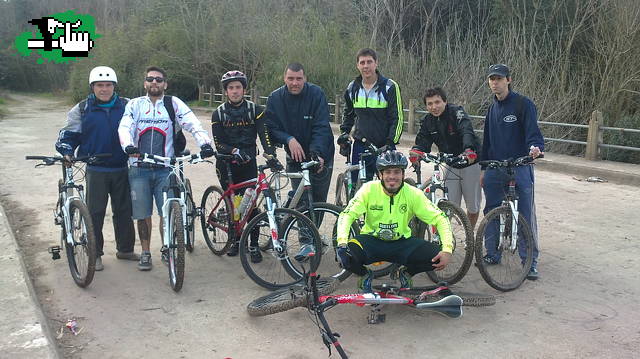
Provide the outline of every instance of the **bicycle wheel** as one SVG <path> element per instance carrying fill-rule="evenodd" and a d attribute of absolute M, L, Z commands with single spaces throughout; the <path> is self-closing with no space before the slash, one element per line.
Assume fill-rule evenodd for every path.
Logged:
<path fill-rule="evenodd" d="M 168 257 L 169 277 L 171 286 L 174 291 L 177 292 L 182 288 L 184 276 L 185 260 L 185 240 L 184 233 L 185 229 L 183 221 L 181 208 L 179 202 L 173 201 L 169 207 L 169 223 L 167 224 L 169 228 L 168 232 L 170 236 L 169 240 Z"/>
<path fill-rule="evenodd" d="M 212 252 L 217 255 L 222 255 L 226 253 L 234 238 L 234 234 L 232 212 L 232 208 L 228 198 L 223 196 L 223 192 L 221 188 L 216 186 L 209 186 L 204 193 L 201 202 L 201 208 L 202 214 L 200 217 L 203 236 L 207 245 Z"/>
<path fill-rule="evenodd" d="M 320 235 L 321 241 L 322 255 L 323 259 L 317 271 L 326 275 L 330 275 L 340 281 L 344 281 L 347 277 L 351 275 L 351 272 L 341 268 L 337 256 L 337 223 L 341 208 L 333 204 L 322 202 L 313 202 L 313 208 L 315 221 L 315 225 Z M 360 232 L 356 221 L 351 225 L 350 237 L 354 237 Z M 300 209 L 301 213 L 309 218 L 309 208 Z"/>
<path fill-rule="evenodd" d="M 345 176 L 345 172 L 338 175 L 336 182 L 336 189 L 335 202 L 336 206 L 341 207 L 346 206 L 350 199 L 349 192 L 350 192 L 348 186 Z M 351 173 L 346 173 L 348 176 Z"/>
<path fill-rule="evenodd" d="M 186 230 L 185 247 L 187 251 L 191 252 L 194 250 L 195 238 L 195 219 L 197 215 L 195 205 L 193 198 L 193 194 L 191 184 L 189 179 L 185 179 L 185 184 L 186 220 L 185 226 Z"/>
<path fill-rule="evenodd" d="M 474 250 L 474 236 L 471 224 L 465 212 L 455 204 L 448 201 L 444 200 L 439 202 L 438 207 L 446 214 L 449 219 L 453 236 L 453 244 L 454 246 L 450 263 L 441 271 L 431 271 L 427 272 L 428 277 L 435 283 L 444 281 L 449 284 L 453 284 L 461 280 L 467 273 L 473 260 Z M 421 237 L 433 241 L 440 246 L 439 237 L 431 235 L 429 229 L 434 227 L 424 225 L 420 227 L 424 231 Z"/>
<path fill-rule="evenodd" d="M 519 213 L 517 223 L 518 229 L 515 249 L 509 249 L 512 239 L 511 230 L 513 214 L 509 207 L 503 206 L 491 210 L 480 223 L 476 237 L 475 252 L 477 265 L 484 280 L 492 287 L 501 291 L 509 291 L 518 288 L 527 276 L 533 260 L 533 236 L 529 225 L 523 216 Z M 498 259 L 498 264 L 487 264 L 483 259 L 488 253 L 486 248 L 490 248 L 491 255 Z"/>
<path fill-rule="evenodd" d="M 69 218 L 71 239 L 73 243 L 69 243 L 65 238 L 65 233 L 62 234 L 68 262 L 71 274 L 74 281 L 78 286 L 83 288 L 87 286 L 91 283 L 94 276 L 96 256 L 96 246 L 93 226 L 90 215 L 85 203 L 76 199 L 69 202 Z"/>
<path fill-rule="evenodd" d="M 285 288 L 282 288 L 264 296 L 258 298 L 254 300 L 247 305 L 247 311 L 250 316 L 264 316 L 282 312 L 299 307 L 306 307 L 308 299 L 307 290 L 304 284 L 299 283 Z M 329 295 L 335 291 L 339 283 L 338 279 L 332 278 L 322 278 L 317 280 L 316 284 L 319 295 Z"/>
<path fill-rule="evenodd" d="M 309 218 L 297 211 L 285 208 L 276 208 L 275 213 L 276 228 L 270 228 L 267 212 L 260 213 L 249 222 L 243 231 L 240 242 L 240 257 L 243 268 L 249 277 L 262 287 L 273 290 L 289 286 L 301 280 L 305 269 L 311 272 L 316 271 L 320 263 L 322 252 L 317 249 L 315 255 L 305 264 L 300 263 L 293 258 L 301 248 L 301 244 L 313 244 L 316 249 L 321 248 L 320 237 L 318 231 Z M 262 255 L 262 260 L 258 262 L 251 261 L 250 249 L 257 248 L 258 243 L 271 238 L 272 233 L 277 234 L 283 250 L 279 252 L 271 246 L 261 251 Z"/>

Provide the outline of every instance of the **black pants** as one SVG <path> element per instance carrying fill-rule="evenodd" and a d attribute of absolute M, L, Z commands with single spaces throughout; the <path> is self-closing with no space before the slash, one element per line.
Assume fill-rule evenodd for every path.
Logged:
<path fill-rule="evenodd" d="M 432 259 L 439 253 L 440 249 L 438 245 L 420 238 L 414 237 L 407 238 L 391 241 L 385 241 L 373 236 L 364 234 L 360 234 L 353 239 L 349 241 L 348 246 L 351 259 L 346 269 L 358 275 L 365 275 L 367 272 L 365 265 L 380 261 L 386 261 L 407 266 L 407 271 L 410 275 L 433 270 Z"/>
<path fill-rule="evenodd" d="M 135 241 L 135 232 L 132 217 L 132 209 L 130 189 L 128 178 L 128 171 L 126 168 L 115 172 L 104 172 L 88 169 L 86 176 L 86 199 L 89 211 L 92 219 L 96 241 L 96 250 L 98 256 L 103 256 L 103 251 L 104 239 L 102 232 L 106 210 L 107 202 L 110 196 L 111 202 L 111 207 L 117 252 L 133 252 Z"/>

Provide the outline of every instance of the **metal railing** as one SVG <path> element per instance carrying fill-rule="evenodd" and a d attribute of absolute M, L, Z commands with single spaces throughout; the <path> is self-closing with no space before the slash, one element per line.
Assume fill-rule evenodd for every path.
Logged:
<path fill-rule="evenodd" d="M 603 120 L 602 113 L 596 110 L 592 112 L 589 125 L 542 121 L 538 121 L 539 125 L 587 129 L 587 133 L 585 141 L 560 138 L 545 137 L 545 142 L 555 142 L 586 146 L 585 154 L 585 158 L 589 160 L 597 160 L 601 159 L 601 149 L 606 148 L 621 150 L 640 152 L 640 147 L 623 146 L 621 145 L 603 143 L 604 131 L 618 132 L 621 134 L 640 134 L 640 129 L 633 129 L 603 126 Z M 421 110 L 417 107 L 418 100 L 414 99 L 408 99 L 409 108 L 402 110 L 406 115 L 404 125 L 405 131 L 410 134 L 416 134 L 418 129 L 419 121 L 417 117 L 428 113 L 427 111 Z M 204 87 L 199 87 L 199 102 L 208 102 L 210 106 L 224 102 L 224 95 L 219 93 L 215 93 L 212 87 L 209 92 L 204 92 Z M 335 102 L 329 102 L 330 112 L 331 117 L 335 123 L 340 123 L 341 119 L 341 95 L 335 95 Z M 255 91 L 245 97 L 256 103 L 266 103 L 267 96 L 260 96 Z M 477 115 L 470 115 L 470 117 L 480 123 L 483 123 L 485 117 Z M 483 133 L 483 130 L 475 129 L 475 133 Z"/>

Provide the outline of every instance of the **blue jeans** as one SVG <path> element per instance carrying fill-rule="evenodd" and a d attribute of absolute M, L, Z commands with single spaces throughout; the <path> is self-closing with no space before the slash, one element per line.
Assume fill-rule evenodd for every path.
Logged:
<path fill-rule="evenodd" d="M 155 197 L 157 212 L 162 217 L 163 195 L 163 189 L 168 186 L 169 182 L 168 177 L 170 173 L 170 169 L 166 167 L 158 168 L 151 168 L 129 167 L 129 183 L 131 188 L 132 210 L 132 216 L 134 220 L 139 220 L 151 217 L 153 209 L 153 201 Z"/>
<path fill-rule="evenodd" d="M 518 195 L 518 210 L 529 224 L 533 235 L 533 258 L 532 267 L 536 268 L 539 254 L 538 245 L 537 220 L 535 211 L 534 190 L 534 171 L 533 166 L 524 166 L 515 168 L 516 187 L 516 191 Z M 486 169 L 484 177 L 484 183 L 483 187 L 486 203 L 483 213 L 486 214 L 493 209 L 500 206 L 508 190 L 508 178 L 505 170 L 501 169 Z M 485 246 L 488 254 L 497 260 L 500 259 L 495 251 L 498 228 L 496 222 L 488 226 L 486 231 Z M 526 256 L 525 249 L 522 245 L 519 248 L 521 259 Z"/>

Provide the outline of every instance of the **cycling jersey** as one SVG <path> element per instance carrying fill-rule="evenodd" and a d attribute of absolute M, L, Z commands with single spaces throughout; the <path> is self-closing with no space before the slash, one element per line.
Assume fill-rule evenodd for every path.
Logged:
<path fill-rule="evenodd" d="M 414 216 L 426 223 L 434 225 L 439 233 L 442 246 L 442 251 L 452 253 L 453 247 L 452 233 L 449 221 L 445 214 L 438 208 L 417 188 L 404 184 L 396 195 L 390 196 L 385 193 L 381 181 L 375 180 L 364 184 L 340 215 L 338 220 L 337 237 L 338 244 L 346 244 L 349 240 L 349 231 L 353 222 L 365 214 L 365 222 L 360 233 L 372 235 L 383 240 L 395 240 L 411 237 L 412 232 L 409 226 L 409 222 Z"/>
<path fill-rule="evenodd" d="M 245 100 L 240 105 L 236 106 L 228 102 L 222 104 L 213 112 L 211 121 L 212 125 L 212 132 L 218 152 L 227 154 L 231 154 L 232 150 L 236 148 L 247 151 L 252 157 L 256 157 L 256 137 L 259 136 L 262 145 L 265 152 L 269 154 L 275 154 L 275 149 L 271 144 L 269 134 L 265 125 L 264 110 L 263 106 Z"/>
<path fill-rule="evenodd" d="M 124 150 L 129 145 L 136 146 L 141 153 L 147 153 L 167 157 L 175 156 L 173 144 L 174 136 L 171 119 L 164 105 L 162 98 L 158 99 L 154 104 L 148 96 L 142 96 L 128 102 L 118 129 L 120 144 Z M 211 143 L 207 131 L 203 129 L 199 120 L 187 105 L 177 97 L 172 96 L 172 104 L 175 112 L 176 130 L 181 128 L 191 133 L 199 146 Z M 131 166 L 137 166 L 137 158 L 129 158 Z"/>
<path fill-rule="evenodd" d="M 344 133 L 350 133 L 355 122 L 355 130 L 352 136 L 357 140 L 365 138 L 376 146 L 380 147 L 386 144 L 395 144 L 399 143 L 403 127 L 403 112 L 399 86 L 396 82 L 383 76 L 376 70 L 378 81 L 370 90 L 365 90 L 362 84 L 362 76 L 359 76 L 349 84 L 344 94 L 345 106 L 340 131 Z"/>
<path fill-rule="evenodd" d="M 431 147 L 434 142 L 440 151 L 458 156 L 466 149 L 470 149 L 476 152 L 480 152 L 479 140 L 474 132 L 471 120 L 462 107 L 452 104 L 447 104 L 443 112 L 440 116 L 435 116 L 431 114 L 427 114 L 422 120 L 420 129 L 416 137 L 414 147 L 424 152 L 431 152 Z"/>

